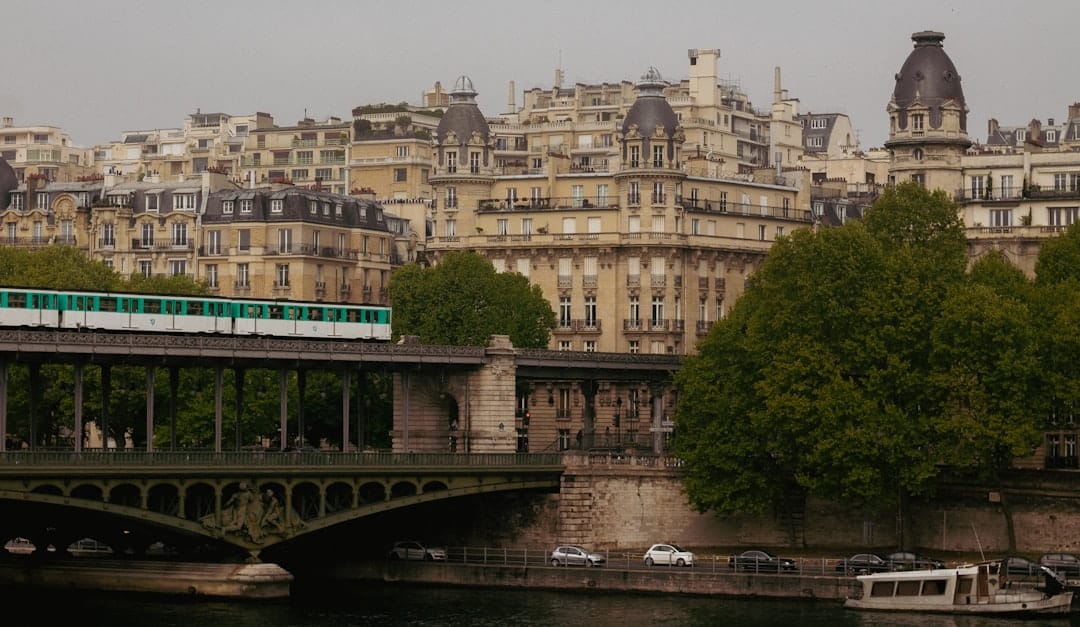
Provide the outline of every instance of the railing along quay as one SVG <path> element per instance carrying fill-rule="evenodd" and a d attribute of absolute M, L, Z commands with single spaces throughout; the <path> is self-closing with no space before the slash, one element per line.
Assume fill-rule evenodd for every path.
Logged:
<path fill-rule="evenodd" d="M 331 467 L 354 466 L 380 468 L 394 467 L 461 468 L 530 468 L 563 467 L 562 453 L 400 453 L 378 452 L 290 451 L 283 452 L 261 451 L 223 452 L 205 451 L 173 451 L 151 452 L 116 449 L 77 452 L 71 451 L 12 451 L 0 453 L 0 473 L 5 468 L 32 466 L 36 468 L 61 467 L 97 468 L 182 466 L 187 467 L 228 467 L 232 469 L 248 467 Z"/>

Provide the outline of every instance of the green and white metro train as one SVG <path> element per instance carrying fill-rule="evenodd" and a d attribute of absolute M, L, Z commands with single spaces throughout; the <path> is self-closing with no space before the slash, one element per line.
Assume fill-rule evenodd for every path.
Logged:
<path fill-rule="evenodd" d="M 193 333 L 232 335 L 258 335 L 292 338 L 320 338 L 374 340 L 389 340 L 391 332 L 391 309 L 383 306 L 227 298 L 49 290 L 24 288 L 0 288 L 0 327 L 23 327 L 138 332 Z"/>

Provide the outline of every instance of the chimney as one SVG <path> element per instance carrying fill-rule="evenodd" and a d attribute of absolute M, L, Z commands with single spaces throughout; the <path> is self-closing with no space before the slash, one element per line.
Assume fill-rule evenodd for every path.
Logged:
<path fill-rule="evenodd" d="M 2 123 L 0 123 L 0 127 L 5 128 L 9 128 L 13 127 L 14 123 L 13 117 L 7 116 L 2 117 Z"/>
<path fill-rule="evenodd" d="M 1050 117 L 1049 119 L 1048 117 L 1047 124 L 1049 126 L 1054 126 L 1054 118 Z"/>
<path fill-rule="evenodd" d="M 778 66 L 774 66 L 774 98 L 773 103 L 776 104 L 781 103 L 783 99 L 781 83 L 781 68 Z"/>
<path fill-rule="evenodd" d="M 998 133 L 999 125 L 998 121 L 994 118 L 990 118 L 988 121 L 988 128 L 987 132 L 988 134 L 988 138 Z"/>
<path fill-rule="evenodd" d="M 515 83 L 513 80 L 510 80 L 508 88 L 508 112 L 512 113 L 516 110 L 515 91 L 516 93 Z"/>

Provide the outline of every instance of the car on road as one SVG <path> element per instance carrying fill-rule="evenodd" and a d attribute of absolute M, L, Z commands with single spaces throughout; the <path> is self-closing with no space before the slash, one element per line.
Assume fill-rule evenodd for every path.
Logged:
<path fill-rule="evenodd" d="M 577 565 L 590 567 L 595 566 L 601 566 L 607 562 L 606 557 L 602 554 L 591 552 L 579 546 L 568 545 L 556 547 L 550 554 L 549 561 L 552 566 L 564 566 Z"/>
<path fill-rule="evenodd" d="M 885 556 L 886 561 L 890 563 L 892 570 L 904 571 L 917 570 L 940 569 L 946 568 L 944 562 L 934 559 L 925 557 L 916 553 L 910 552 L 894 552 Z"/>
<path fill-rule="evenodd" d="M 428 547 L 417 541 L 399 541 L 394 543 L 388 554 L 389 559 L 394 560 L 443 561 L 447 560 L 447 554 L 445 549 L 440 547 Z"/>
<path fill-rule="evenodd" d="M 893 569 L 888 561 L 879 555 L 871 553 L 860 553 L 836 563 L 836 571 L 847 575 L 867 574 L 878 572 L 887 572 Z"/>
<path fill-rule="evenodd" d="M 693 566 L 695 562 L 695 557 L 694 553 L 685 550 L 674 544 L 654 544 L 644 555 L 644 563 L 648 568 L 654 565 L 683 566 Z"/>
<path fill-rule="evenodd" d="M 1067 579 L 1076 579 L 1080 578 L 1080 559 L 1076 555 L 1065 553 L 1055 553 L 1053 554 L 1046 554 L 1040 557 L 1039 564 L 1049 568 Z"/>
<path fill-rule="evenodd" d="M 729 566 L 736 570 L 755 572 L 770 572 L 793 571 L 797 569 L 796 562 L 789 558 L 782 558 L 762 550 L 749 550 L 729 558 Z"/>
<path fill-rule="evenodd" d="M 1042 572 L 1040 564 L 1019 556 L 1009 556 L 1003 559 L 1005 566 L 1007 575 L 1011 577 L 1020 577 L 1041 576 Z"/>

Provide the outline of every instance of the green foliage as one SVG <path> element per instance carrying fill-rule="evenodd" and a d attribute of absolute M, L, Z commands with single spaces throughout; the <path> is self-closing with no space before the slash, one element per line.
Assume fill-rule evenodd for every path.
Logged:
<path fill-rule="evenodd" d="M 761 512 L 777 505 L 792 488 L 829 498 L 879 509 L 932 491 L 944 464 L 964 472 L 993 475 L 1017 456 L 1030 454 L 1038 440 L 1038 420 L 1029 403 L 1038 379 L 1037 343 L 1025 277 L 1002 257 L 989 254 L 966 273 L 966 243 L 956 206 L 943 194 L 904 183 L 887 191 L 862 220 L 837 229 L 801 230 L 777 242 L 728 317 L 718 323 L 675 379 L 680 392 L 674 448 L 687 462 L 687 494 L 698 509 L 730 513 Z"/>
<path fill-rule="evenodd" d="M 1035 267 L 1036 284 L 1041 286 L 1062 284 L 1067 282 L 1080 283 L 1080 231 L 1075 223 L 1067 229 L 1060 237 L 1049 239 L 1042 244 L 1038 260 Z"/>
<path fill-rule="evenodd" d="M 417 335 L 423 343 L 477 346 L 486 346 L 490 336 L 496 334 L 509 335 L 514 347 L 541 348 L 548 346 L 550 328 L 554 327 L 555 315 L 539 287 L 531 284 L 522 275 L 514 273 L 497 273 L 489 262 L 475 252 L 450 252 L 435 267 L 424 267 L 414 264 L 397 271 L 391 279 L 388 292 L 394 309 L 393 326 L 394 336 Z"/>

